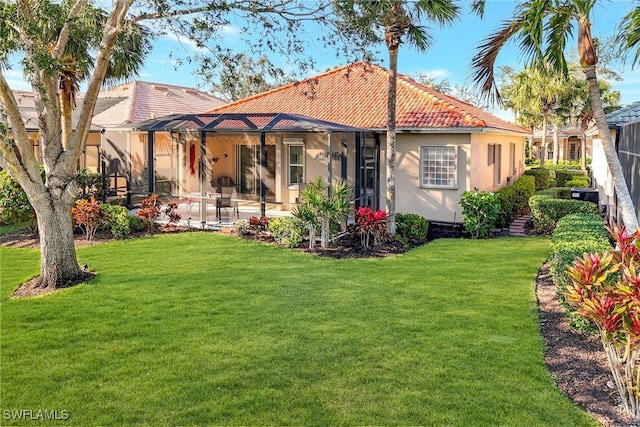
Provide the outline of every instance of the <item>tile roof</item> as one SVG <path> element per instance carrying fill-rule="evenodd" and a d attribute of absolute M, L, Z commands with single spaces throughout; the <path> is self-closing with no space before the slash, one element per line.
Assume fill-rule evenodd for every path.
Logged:
<path fill-rule="evenodd" d="M 127 83 L 100 91 L 100 98 L 119 98 L 123 100 L 104 112 L 94 114 L 93 121 L 105 127 L 116 126 L 127 123 L 138 122 L 177 113 L 196 113 L 222 105 L 225 102 L 218 98 L 193 88 L 157 83 L 139 81 Z"/>
<path fill-rule="evenodd" d="M 607 124 L 616 126 L 635 121 L 640 119 L 640 101 L 637 101 L 631 104 L 614 111 L 606 115 Z"/>
<path fill-rule="evenodd" d="M 360 62 L 329 71 L 302 81 L 290 84 L 209 110 L 214 113 L 291 113 L 354 127 L 372 129 L 385 129 L 387 120 L 388 73 L 386 69 L 369 63 Z M 418 83 L 406 76 L 398 73 L 396 126 L 398 130 L 410 130 L 475 129 L 487 128 L 523 134 L 531 134 L 528 130 L 494 116 L 469 104 L 438 92 Z"/>

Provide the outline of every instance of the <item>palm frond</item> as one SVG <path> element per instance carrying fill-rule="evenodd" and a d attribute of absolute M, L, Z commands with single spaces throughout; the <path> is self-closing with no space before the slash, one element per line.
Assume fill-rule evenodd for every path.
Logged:
<path fill-rule="evenodd" d="M 619 46 L 619 53 L 626 58 L 629 54 L 633 54 L 632 65 L 635 66 L 640 60 L 640 0 L 633 1 L 636 5 L 634 9 L 622 18 L 617 28 L 615 40 L 617 45 Z"/>

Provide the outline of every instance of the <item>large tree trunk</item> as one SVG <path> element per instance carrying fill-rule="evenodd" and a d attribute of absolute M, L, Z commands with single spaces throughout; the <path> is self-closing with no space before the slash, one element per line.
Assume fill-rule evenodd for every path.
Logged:
<path fill-rule="evenodd" d="M 611 173 L 618 202 L 617 208 L 621 213 L 623 222 L 627 229 L 631 232 L 635 231 L 638 227 L 638 220 L 635 211 L 633 201 L 630 194 L 619 159 L 616 152 L 607 123 L 600 95 L 596 72 L 596 65 L 590 65 L 583 68 L 586 78 L 595 119 L 598 130 L 603 146 L 606 159 Z"/>
<path fill-rule="evenodd" d="M 588 127 L 588 122 L 584 118 L 581 122 L 581 135 L 580 156 L 580 160 L 581 170 L 586 171 L 586 146 L 587 142 L 586 131 Z"/>
<path fill-rule="evenodd" d="M 395 180 L 396 158 L 396 97 L 397 75 L 398 47 L 393 48 L 389 48 L 389 78 L 388 101 L 387 142 L 387 171 L 386 208 L 388 215 L 388 231 L 391 236 L 395 235 L 396 228 L 395 211 Z"/>
<path fill-rule="evenodd" d="M 41 253 L 41 270 L 37 287 L 55 289 L 68 287 L 90 279 L 92 275 L 83 271 L 78 264 L 75 251 L 73 231 L 73 221 L 71 211 L 72 203 L 65 197 L 58 198 L 47 192 L 47 195 L 32 203 L 37 214 Z"/>
<path fill-rule="evenodd" d="M 553 162 L 554 164 L 558 164 L 560 159 L 559 154 L 559 133 L 558 126 L 554 124 L 553 137 Z"/>

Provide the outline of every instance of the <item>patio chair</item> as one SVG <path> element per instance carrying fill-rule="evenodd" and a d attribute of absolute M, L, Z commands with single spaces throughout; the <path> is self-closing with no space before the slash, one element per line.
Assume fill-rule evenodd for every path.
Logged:
<path fill-rule="evenodd" d="M 224 207 L 226 213 L 227 208 L 232 208 L 232 217 L 235 213 L 235 218 L 239 218 L 239 211 L 237 198 L 237 194 L 234 187 L 226 186 L 222 186 L 220 196 L 216 198 L 216 216 L 218 220 L 221 220 L 221 211 Z M 233 189 L 229 192 L 225 192 L 224 190 L 229 188 Z"/>

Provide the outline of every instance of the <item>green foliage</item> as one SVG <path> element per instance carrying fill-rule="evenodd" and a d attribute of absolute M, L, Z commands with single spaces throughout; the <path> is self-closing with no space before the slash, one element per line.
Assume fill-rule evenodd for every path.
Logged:
<path fill-rule="evenodd" d="M 542 233 L 549 233 L 553 231 L 558 221 L 565 216 L 574 213 L 598 214 L 598 208 L 596 204 L 587 201 L 558 199 L 550 197 L 546 195 L 541 195 L 537 194 L 530 198 L 529 203 L 530 208 L 535 230 Z"/>
<path fill-rule="evenodd" d="M 586 188 L 590 187 L 590 183 L 589 179 L 585 177 L 586 178 L 574 178 L 566 182 L 566 186 L 568 187 L 581 188 Z"/>
<path fill-rule="evenodd" d="M 601 217 L 595 214 L 574 213 L 564 216 L 557 223 L 552 235 L 552 258 L 550 270 L 555 284 L 562 291 L 566 288 L 569 278 L 565 267 L 571 264 L 584 253 L 594 253 L 603 252 L 610 249 L 609 235 Z"/>
<path fill-rule="evenodd" d="M 29 202 L 26 194 L 21 187 L 9 174 L 6 170 L 0 170 L 0 223 L 5 224 L 14 225 L 23 224 L 29 227 L 33 232 L 37 227 L 37 220 L 35 212 Z"/>
<path fill-rule="evenodd" d="M 103 196 L 103 183 L 101 174 L 97 173 L 89 173 L 84 169 L 75 175 L 75 180 L 78 187 L 79 193 L 78 199 L 89 200 L 92 196 L 98 200 L 101 200 Z"/>
<path fill-rule="evenodd" d="M 316 180 L 306 186 L 302 192 L 300 199 L 301 203 L 292 209 L 293 216 L 301 220 L 307 228 L 309 236 L 309 247 L 312 248 L 315 242 L 316 227 L 320 227 L 321 237 L 321 247 L 327 247 L 332 233 L 332 227 L 335 232 L 335 224 L 340 224 L 346 217 L 349 211 L 350 191 L 346 183 L 342 182 L 332 184 L 331 189 L 324 181 L 322 177 L 318 177 Z"/>
<path fill-rule="evenodd" d="M 277 243 L 290 247 L 296 247 L 303 241 L 305 229 L 304 223 L 299 219 L 295 217 L 277 217 L 269 219 L 268 230 L 269 232 Z"/>
<path fill-rule="evenodd" d="M 591 321 L 596 324 L 609 364 L 617 390 L 622 401 L 625 413 L 632 416 L 637 420 L 640 416 L 640 396 L 638 389 L 640 382 L 637 365 L 640 354 L 640 230 L 636 230 L 633 234 L 627 232 L 624 227 L 614 227 L 611 232 L 615 242 L 615 249 L 610 246 L 605 251 L 585 253 L 573 266 L 566 267 L 571 280 L 564 294 L 568 303 L 575 309 L 575 314 Z"/>
<path fill-rule="evenodd" d="M 421 241 L 426 240 L 428 231 L 429 223 L 425 218 L 417 214 L 411 213 L 396 213 L 396 236 L 408 240 L 416 240 Z"/>
<path fill-rule="evenodd" d="M 559 187 L 567 187 L 566 182 L 572 179 L 573 175 L 569 172 L 565 170 L 557 170 L 555 176 L 556 174 L 556 185 Z"/>
<path fill-rule="evenodd" d="M 563 199 L 571 199 L 571 189 L 567 187 L 551 187 L 546 189 L 535 192 L 535 195 L 547 196 L 552 198 Z"/>
<path fill-rule="evenodd" d="M 533 176 L 535 179 L 535 187 L 536 191 L 542 190 L 550 187 L 550 182 L 552 178 L 550 170 L 546 168 L 541 168 L 532 168 L 524 172 L 524 175 Z"/>
<path fill-rule="evenodd" d="M 472 238 L 480 238 L 489 236 L 498 223 L 500 217 L 501 209 L 500 200 L 496 194 L 488 192 L 481 192 L 476 188 L 472 191 L 465 191 L 462 195 L 459 203 L 462 208 L 463 227 L 466 232 L 470 233 Z"/>
<path fill-rule="evenodd" d="M 523 175 L 513 184 L 505 187 L 501 189 L 496 193 L 500 202 L 501 210 L 500 218 L 498 222 L 500 226 L 506 226 L 513 217 L 528 207 L 529 198 L 535 193 L 535 177 L 530 175 Z"/>
<path fill-rule="evenodd" d="M 120 238 L 129 235 L 135 231 L 140 231 L 144 227 L 141 220 L 137 217 L 129 215 L 129 210 L 123 206 L 107 204 L 102 204 L 101 207 L 105 214 L 105 220 L 104 222 L 105 226 L 109 228 L 114 237 Z"/>

